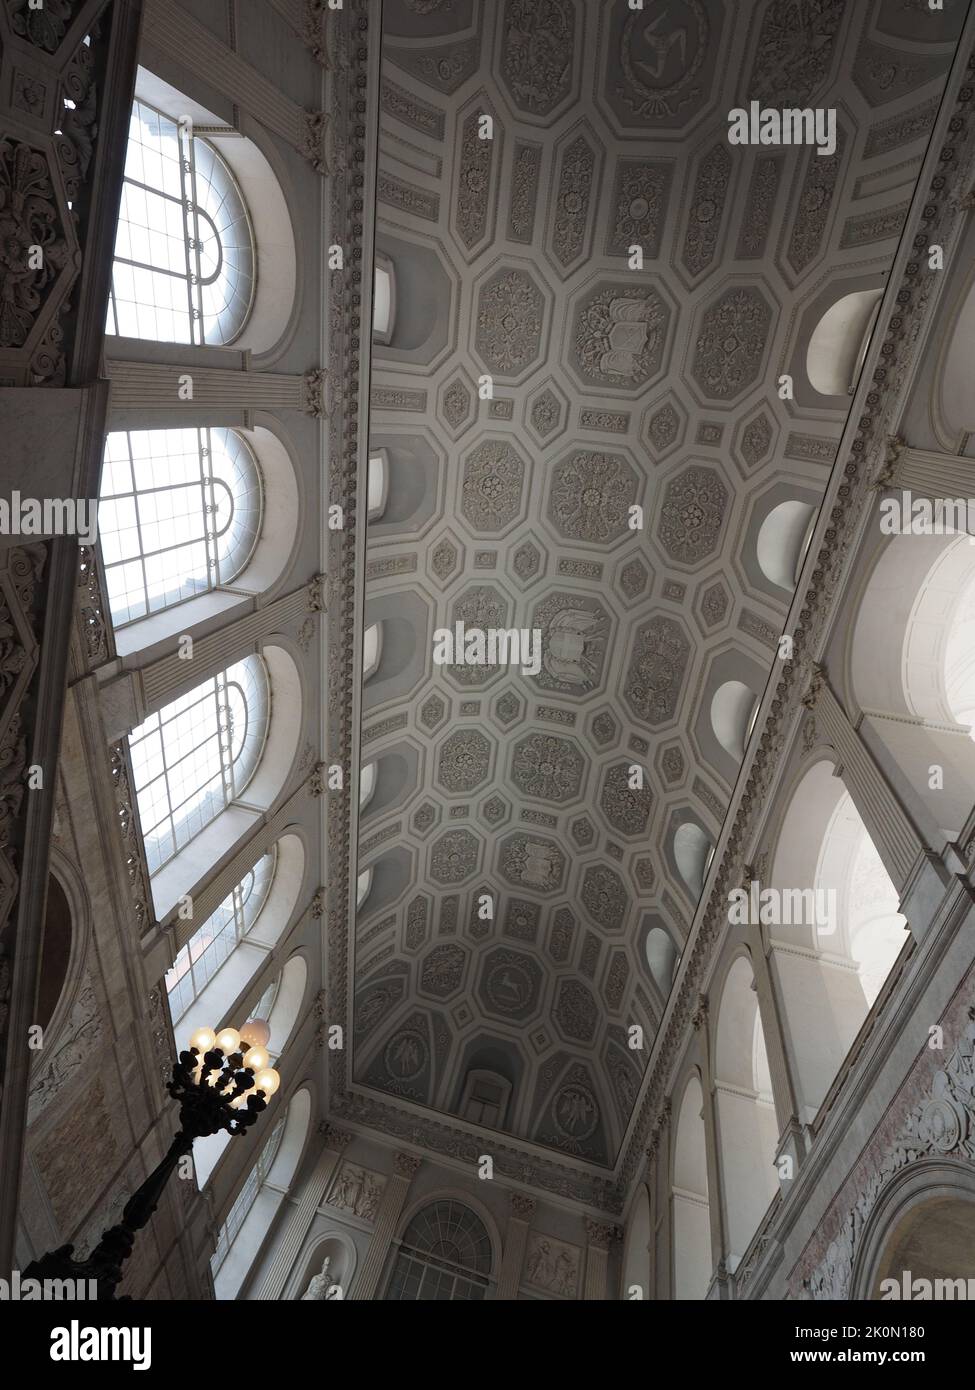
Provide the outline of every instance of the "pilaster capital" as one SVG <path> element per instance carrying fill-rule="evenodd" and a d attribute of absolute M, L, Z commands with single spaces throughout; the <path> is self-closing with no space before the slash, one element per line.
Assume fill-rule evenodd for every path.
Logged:
<path fill-rule="evenodd" d="M 396 1152 L 393 1161 L 395 1174 L 403 1178 L 412 1179 L 420 1167 L 422 1160 L 419 1156 L 403 1152 Z"/>
<path fill-rule="evenodd" d="M 584 1221 L 588 1243 L 600 1249 L 607 1250 L 617 1241 L 622 1238 L 622 1232 L 618 1226 L 605 1224 L 586 1217 Z"/>
<path fill-rule="evenodd" d="M 319 1131 L 325 1141 L 325 1147 L 340 1154 L 348 1147 L 354 1137 L 352 1133 L 337 1127 L 327 1121 L 323 1121 L 319 1127 Z"/>
<path fill-rule="evenodd" d="M 313 58 L 323 67 L 327 69 L 331 66 L 329 57 L 327 28 L 328 8 L 324 0 L 304 0 L 301 34 L 301 38 Z"/>
<path fill-rule="evenodd" d="M 301 126 L 299 132 L 298 148 L 303 157 L 307 159 L 317 173 L 325 175 L 330 174 L 330 162 L 328 156 L 328 146 L 330 137 L 331 119 L 329 113 L 322 111 L 305 110 L 302 114 Z"/>
<path fill-rule="evenodd" d="M 305 413 L 320 418 L 327 418 L 329 414 L 329 404 L 330 383 L 327 369 L 318 366 L 305 372 L 302 379 L 302 405 Z"/>
<path fill-rule="evenodd" d="M 519 1219 L 527 1221 L 534 1215 L 537 1206 L 536 1199 L 525 1194 L 512 1191 L 509 1195 L 509 1204 L 512 1216 Z"/>

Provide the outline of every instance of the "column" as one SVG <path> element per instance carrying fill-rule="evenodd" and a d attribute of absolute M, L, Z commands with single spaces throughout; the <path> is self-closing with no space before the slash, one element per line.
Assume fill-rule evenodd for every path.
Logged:
<path fill-rule="evenodd" d="M 264 409 L 277 412 L 294 409 L 318 416 L 325 416 L 325 374 L 320 368 L 301 375 L 250 370 L 250 353 L 228 354 L 227 366 L 198 366 L 185 363 L 163 363 L 116 358 L 106 360 L 106 372 L 110 380 L 109 417 L 110 426 L 123 412 L 136 411 L 143 417 L 153 411 L 187 412 L 193 410 L 244 412 Z M 192 381 L 192 398 L 188 397 L 188 380 Z"/>
<path fill-rule="evenodd" d="M 354 1136 L 327 1124 L 323 1129 L 325 1144 L 311 1177 L 305 1186 L 298 1204 L 293 1210 L 271 1265 L 257 1295 L 260 1300 L 280 1300 L 284 1286 L 331 1180 L 346 1148 Z"/>
<path fill-rule="evenodd" d="M 419 1157 L 398 1151 L 394 1156 L 394 1172 L 387 1181 L 368 1250 L 347 1297 L 359 1301 L 368 1301 L 374 1298 L 392 1239 L 400 1218 L 412 1180 L 422 1161 Z"/>
<path fill-rule="evenodd" d="M 671 1141 L 670 1125 L 671 1103 L 668 1097 L 664 1102 L 653 1128 L 646 1152 L 650 1177 L 651 1205 L 651 1285 L 647 1296 L 656 1301 L 668 1301 L 673 1297 L 672 1272 L 673 1220 L 670 1163 Z M 667 1259 L 660 1258 L 661 1247 L 667 1254 Z"/>
<path fill-rule="evenodd" d="M 329 117 L 326 112 L 304 110 L 267 78 L 173 0 L 145 0 L 142 35 L 143 42 L 221 92 L 250 115 L 293 147 L 321 174 L 328 174 Z"/>
<path fill-rule="evenodd" d="M 587 1237 L 586 1270 L 583 1298 L 587 1301 L 605 1301 L 608 1295 L 608 1254 L 610 1247 L 620 1236 L 619 1228 L 585 1218 Z"/>
<path fill-rule="evenodd" d="M 708 1185 L 708 1210 L 711 1239 L 712 1275 L 707 1297 L 724 1297 L 723 1271 L 727 1241 L 724 1196 L 719 1151 L 717 1116 L 717 1084 L 714 1074 L 708 995 L 701 994 L 691 1023 L 700 1036 L 699 1058 L 701 1069 L 701 1084 L 703 1099 L 703 1112 L 702 1117 L 705 1133 L 705 1151 Z M 719 1280 L 718 1293 L 714 1293 L 716 1276 Z"/>
<path fill-rule="evenodd" d="M 895 886 L 901 892 L 910 879 L 926 848 L 912 820 L 883 776 L 872 755 L 850 723 L 846 714 L 829 685 L 825 670 L 818 666 L 802 703 L 813 712 L 824 736 L 834 747 L 841 763 L 844 782 Z"/>
<path fill-rule="evenodd" d="M 509 1217 L 505 1234 L 503 1253 L 495 1296 L 497 1300 L 516 1301 L 521 1279 L 524 1257 L 531 1220 L 536 1210 L 536 1200 L 521 1193 L 510 1193 L 509 1198 Z"/>

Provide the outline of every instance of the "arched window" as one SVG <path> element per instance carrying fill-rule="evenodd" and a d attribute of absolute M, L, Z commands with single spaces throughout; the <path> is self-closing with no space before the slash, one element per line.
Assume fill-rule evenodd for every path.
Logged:
<path fill-rule="evenodd" d="M 907 939 L 905 918 L 899 911 L 898 895 L 867 829 L 832 762 L 822 758 L 804 774 L 785 809 L 769 877 L 782 908 L 761 924 L 771 965 L 775 971 L 794 1060 L 794 1078 L 801 1122 L 811 1123 Z"/>
<path fill-rule="evenodd" d="M 227 344 L 239 334 L 248 319 L 255 287 L 255 247 L 247 210 L 233 174 L 211 143 L 192 134 L 189 122 L 178 121 L 137 99 L 132 108 L 116 242 L 107 331 L 132 337 L 192 344 Z"/>
<path fill-rule="evenodd" d="M 312 1107 L 311 1094 L 303 1087 L 289 1101 L 285 1115 L 277 1120 L 259 1155 L 258 1162 L 247 1178 L 227 1214 L 217 1240 L 217 1249 L 212 1259 L 216 1298 L 222 1301 L 239 1296 L 294 1179 L 308 1139 Z M 262 1116 L 257 1122 L 257 1131 L 266 1120 Z M 211 1143 L 210 1139 L 198 1142 Z"/>
<path fill-rule="evenodd" d="M 780 503 L 771 510 L 763 522 L 758 535 L 756 546 L 758 564 L 764 576 L 777 586 L 791 593 L 795 587 L 812 538 L 816 519 L 816 510 L 811 504 L 794 499 Z"/>
<path fill-rule="evenodd" d="M 386 345 L 391 342 L 395 320 L 395 274 L 393 264 L 389 257 L 377 252 L 374 279 L 373 326 L 373 338 L 375 342 Z"/>
<path fill-rule="evenodd" d="M 668 998 L 675 973 L 678 954 L 674 941 L 665 929 L 655 926 L 648 931 L 644 948 L 647 965 L 664 1001 Z"/>
<path fill-rule="evenodd" d="M 361 769 L 359 789 L 359 809 L 361 813 L 369 803 L 375 793 L 377 782 L 378 762 L 373 760 Z"/>
<path fill-rule="evenodd" d="M 262 529 L 263 495 L 260 473 L 252 452 L 237 431 L 219 428 L 113 432 L 107 436 L 100 490 L 98 526 L 113 624 L 119 627 L 233 580 L 250 560 Z"/>
<path fill-rule="evenodd" d="M 371 521 L 378 520 L 385 511 L 389 490 L 388 457 L 385 449 L 378 449 L 370 455 L 368 462 L 367 501 L 367 519 Z"/>
<path fill-rule="evenodd" d="M 443 1199 L 426 1206 L 412 1219 L 401 1240 L 385 1297 L 385 1301 L 478 1301 L 484 1298 L 488 1286 L 492 1260 L 490 1239 L 482 1222 L 469 1208 L 455 1201 Z"/>
<path fill-rule="evenodd" d="M 374 623 L 367 628 L 364 635 L 362 664 L 363 682 L 367 681 L 378 670 L 382 652 L 382 623 Z"/>
<path fill-rule="evenodd" d="M 699 1078 L 694 1074 L 687 1083 L 679 1109 L 675 1133 L 672 1184 L 674 1298 L 681 1301 L 705 1299 L 713 1271 L 703 1094 Z"/>
<path fill-rule="evenodd" d="M 251 656 L 212 677 L 151 716 L 129 736 L 129 745 L 149 873 L 166 864 L 243 790 L 256 769 L 262 753 L 269 719 L 269 682 L 262 658 Z"/>
<path fill-rule="evenodd" d="M 166 981 L 171 1017 L 175 1023 L 196 998 L 254 924 L 267 898 L 275 872 L 276 847 L 271 848 L 259 860 L 210 917 L 181 949 L 166 976 Z M 269 1014 L 259 1009 L 254 1016 L 266 1019 Z"/>
<path fill-rule="evenodd" d="M 821 318 L 811 337 L 807 354 L 807 371 L 810 383 L 818 393 L 829 396 L 852 394 L 865 358 L 876 322 L 883 291 L 878 288 L 850 293 L 836 300 Z"/>
<path fill-rule="evenodd" d="M 714 1094 L 724 1188 L 730 1266 L 733 1271 L 744 1254 L 778 1187 L 775 1159 L 779 1135 L 763 1028 L 749 959 L 739 955 L 730 968 L 721 993 L 717 1021 L 714 1070 Z"/>
<path fill-rule="evenodd" d="M 374 872 L 372 866 L 359 873 L 357 880 L 357 898 L 356 902 L 357 910 L 361 908 L 368 897 L 372 886 Z"/>
<path fill-rule="evenodd" d="M 737 761 L 741 760 L 753 729 L 760 702 L 751 689 L 741 681 L 731 680 L 723 683 L 714 694 L 711 705 L 711 722 L 714 733 L 721 746 Z"/>
<path fill-rule="evenodd" d="M 494 1071 L 476 1069 L 467 1073 L 460 1113 L 470 1122 L 489 1128 L 502 1128 L 512 1090 L 511 1082 Z"/>
<path fill-rule="evenodd" d="M 691 821 L 685 821 L 676 830 L 673 840 L 673 850 L 674 860 L 683 881 L 695 901 L 700 897 L 714 850 L 714 845 L 701 827 Z"/>
<path fill-rule="evenodd" d="M 284 1132 L 287 1115 L 283 1115 L 277 1122 L 238 1194 L 219 1232 L 215 1251 L 211 1259 L 211 1270 L 215 1276 L 229 1253 L 232 1245 L 266 1181 L 278 1152 Z"/>

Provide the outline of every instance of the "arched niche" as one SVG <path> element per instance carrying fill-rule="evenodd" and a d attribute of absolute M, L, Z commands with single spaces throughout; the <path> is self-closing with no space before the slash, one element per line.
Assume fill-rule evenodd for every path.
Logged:
<path fill-rule="evenodd" d="M 303 696 L 300 670 L 290 652 L 273 641 L 261 646 L 260 657 L 266 674 L 269 710 L 260 758 L 241 795 L 222 810 L 150 877 L 157 920 L 164 921 L 187 892 L 193 895 L 198 885 L 211 877 L 214 867 L 241 849 L 264 815 L 271 810 L 291 779 L 303 721 Z"/>
<path fill-rule="evenodd" d="M 651 1216 L 649 1195 L 645 1185 L 641 1183 L 638 1187 L 627 1222 L 622 1274 L 621 1296 L 623 1300 L 648 1300 L 653 1292 L 650 1287 L 650 1246 L 652 1238 Z"/>
<path fill-rule="evenodd" d="M 214 1277 L 215 1295 L 220 1300 L 235 1299 L 243 1289 L 302 1161 L 311 1130 L 312 1096 L 308 1087 L 301 1087 L 293 1096 L 287 1106 L 284 1127 L 270 1166 L 255 1181 L 253 1171 L 249 1172 L 233 1202 L 229 1202 L 223 1214 L 224 1223 L 233 1215 L 236 1202 L 242 1202 L 245 1213 L 228 1251 Z M 271 1138 L 279 1113 L 272 1109 L 261 1117 L 245 1141 L 262 1147 Z M 202 1144 L 211 1144 L 212 1140 L 198 1141 L 194 1148 L 200 1186 L 198 1153 Z"/>
<path fill-rule="evenodd" d="M 822 758 L 806 770 L 787 801 L 775 844 L 768 886 L 778 894 L 777 919 L 760 922 L 778 984 L 801 1119 L 812 1121 L 906 940 L 905 920 L 898 910 L 898 896 L 852 800 L 830 761 Z"/>
<path fill-rule="evenodd" d="M 244 997 L 267 963 L 269 953 L 285 936 L 294 919 L 302 893 L 306 864 L 305 846 L 300 833 L 286 833 L 276 841 L 274 874 L 264 902 L 253 924 L 210 980 L 174 1023 L 178 1041 L 184 1044 L 196 1029 L 231 1022 L 235 1004 Z"/>
<path fill-rule="evenodd" d="M 713 1270 L 710 1227 L 710 1198 L 707 1169 L 703 1090 L 697 1073 L 688 1078 L 678 1109 L 673 1142 L 672 1197 L 674 1298 L 678 1300 L 702 1300 L 706 1297 Z"/>
<path fill-rule="evenodd" d="M 907 1166 L 889 1180 L 874 1203 L 857 1245 L 851 1279 L 850 1298 L 860 1300 L 890 1300 L 893 1292 L 889 1281 L 893 1281 L 904 1299 L 905 1279 L 929 1281 L 929 1296 L 942 1300 L 970 1298 L 975 1287 L 975 1173 L 968 1162 L 956 1158 L 932 1156 Z M 951 1287 L 936 1283 L 951 1280 Z"/>
<path fill-rule="evenodd" d="M 864 714 L 862 725 L 868 741 L 881 750 L 881 759 L 898 793 L 934 844 L 938 836 L 953 841 L 967 821 L 975 796 L 975 754 L 970 717 L 975 703 L 969 647 L 975 591 L 975 549 L 965 535 L 894 535 L 881 552 L 859 601 L 849 644 L 850 673 L 855 700 Z M 944 769 L 943 786 L 930 786 L 933 765 Z"/>
<path fill-rule="evenodd" d="M 806 355 L 806 369 L 810 384 L 821 396 L 840 397 L 852 394 L 869 344 L 883 292 L 881 288 L 856 290 L 843 294 L 829 306 L 819 319 L 812 333 Z"/>
<path fill-rule="evenodd" d="M 381 225 L 377 231 L 376 265 L 387 277 L 391 297 L 389 311 L 383 318 L 388 330 L 374 335 L 373 356 L 377 364 L 386 360 L 428 367 L 448 344 L 452 295 L 452 284 L 441 257 L 432 247 L 418 245 L 393 235 Z"/>
<path fill-rule="evenodd" d="M 137 71 L 135 98 L 177 120 L 188 115 L 196 128 L 206 129 L 205 142 L 213 148 L 230 171 L 242 197 L 254 250 L 253 287 L 247 319 L 229 341 L 237 348 L 272 358 L 278 352 L 296 314 L 298 303 L 299 266 L 294 225 L 281 182 L 272 161 L 274 150 L 257 124 L 248 124 L 246 134 L 231 128 L 224 120 L 159 76 L 140 66 Z"/>
<path fill-rule="evenodd" d="M 733 960 L 720 991 L 715 1039 L 715 1098 L 730 1267 L 732 1272 L 740 1261 L 778 1188 L 775 1159 L 779 1135 L 763 1028 L 749 958 L 742 953 Z"/>
<path fill-rule="evenodd" d="M 254 459 L 259 476 L 261 499 L 260 531 L 244 567 L 223 584 L 114 628 L 116 650 L 125 663 L 138 655 L 139 665 L 168 652 L 175 637 L 187 633 L 194 635 L 228 621 L 253 606 L 253 598 L 271 593 L 290 569 L 300 530 L 301 509 L 298 478 L 290 449 L 279 432 L 261 423 L 250 429 L 236 428 L 226 433 L 240 437 Z M 118 432 L 147 438 L 167 434 L 163 430 Z M 195 428 L 188 433 L 205 435 L 205 430 Z M 175 429 L 173 436 L 184 436 L 189 432 Z"/>
<path fill-rule="evenodd" d="M 328 1273 L 329 1288 L 336 1285 L 341 1291 L 341 1297 L 346 1297 L 353 1281 L 357 1263 L 357 1251 L 354 1243 L 344 1232 L 334 1231 L 316 1237 L 298 1263 L 296 1274 L 291 1287 L 291 1299 L 302 1300 L 313 1278 L 321 1273 L 325 1259 L 329 1260 Z"/>

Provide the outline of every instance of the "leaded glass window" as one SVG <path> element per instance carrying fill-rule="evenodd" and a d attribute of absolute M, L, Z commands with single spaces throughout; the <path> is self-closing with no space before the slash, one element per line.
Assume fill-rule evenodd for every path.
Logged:
<path fill-rule="evenodd" d="M 211 1270 L 214 1276 L 226 1258 L 235 1239 L 245 1219 L 267 1178 L 279 1149 L 287 1116 L 282 1116 L 277 1122 L 256 1163 L 249 1173 L 229 1212 L 217 1238 L 216 1249 L 211 1259 Z"/>
<path fill-rule="evenodd" d="M 117 230 L 107 331 L 132 337 L 191 344 L 228 344 L 240 333 L 250 312 L 255 284 L 255 245 L 246 207 L 233 175 L 213 145 L 193 134 L 189 120 L 178 121 L 137 99 L 131 111 L 119 220 Z"/>
<path fill-rule="evenodd" d="M 446 1199 L 432 1203 L 420 1211 L 410 1223 L 401 1241 L 385 1297 L 387 1301 L 482 1301 L 488 1288 L 491 1266 L 491 1244 L 483 1224 L 473 1211 L 460 1203 Z"/>
<path fill-rule="evenodd" d="M 264 745 L 269 716 L 269 682 L 263 661 L 255 654 L 207 680 L 151 716 L 129 736 L 129 745 L 149 873 L 160 869 L 243 791 L 259 762 Z"/>
<path fill-rule="evenodd" d="M 230 581 L 244 569 L 252 555 L 262 528 L 263 490 L 257 462 L 241 435 L 227 428 L 115 431 L 107 436 L 103 463 L 98 516 L 98 529 L 113 624 L 119 627 Z"/>
<path fill-rule="evenodd" d="M 171 1016 L 175 1023 L 198 996 L 254 924 L 265 902 L 273 880 L 277 849 L 272 847 L 257 862 L 211 916 L 203 923 L 179 952 L 165 978 Z"/>

